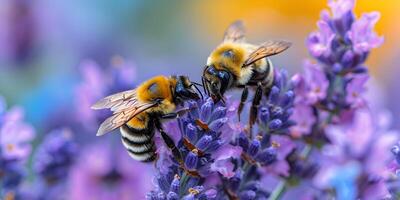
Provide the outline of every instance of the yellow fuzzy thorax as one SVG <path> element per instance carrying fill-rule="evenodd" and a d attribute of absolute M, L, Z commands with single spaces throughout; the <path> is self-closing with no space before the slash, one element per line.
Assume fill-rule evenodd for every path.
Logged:
<path fill-rule="evenodd" d="M 147 128 L 147 125 L 149 121 L 149 115 L 145 112 L 139 114 L 130 120 L 128 121 L 127 125 L 136 129 L 143 129 Z"/>
<path fill-rule="evenodd" d="M 241 68 L 245 60 L 246 55 L 247 57 L 247 52 L 246 48 L 242 45 L 237 43 L 223 43 L 220 45 L 210 54 L 209 59 L 209 64 L 212 64 L 218 70 L 227 70 L 237 77 L 240 77 L 241 72 Z M 231 51 L 231 57 L 226 57 L 228 56 L 224 55 L 227 51 Z"/>
<path fill-rule="evenodd" d="M 175 88 L 176 82 L 176 78 L 170 78 L 163 76 L 156 76 L 146 81 L 137 87 L 136 91 L 138 100 L 144 103 L 153 101 L 158 98 L 164 99 L 159 106 L 154 107 L 148 110 L 148 112 L 161 112 L 165 113 L 172 112 L 175 108 L 175 104 L 174 106 L 173 99 L 172 88 Z"/>

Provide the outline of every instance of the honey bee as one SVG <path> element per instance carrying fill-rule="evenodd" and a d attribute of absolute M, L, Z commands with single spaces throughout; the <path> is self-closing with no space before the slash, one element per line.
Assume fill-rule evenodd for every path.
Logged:
<path fill-rule="evenodd" d="M 226 91 L 235 88 L 244 88 L 242 92 L 241 99 L 238 110 L 238 115 L 239 119 L 249 92 L 249 87 L 256 88 L 250 112 L 250 117 L 249 122 L 250 128 L 255 122 L 258 109 L 262 96 L 263 92 L 268 95 L 274 79 L 274 71 L 272 63 L 267 57 L 281 53 L 290 47 L 292 43 L 282 40 L 270 40 L 258 45 L 250 44 L 245 41 L 245 29 L 242 21 L 236 21 L 229 26 L 225 32 L 223 42 L 212 51 L 207 60 L 207 64 L 203 71 L 202 80 L 206 93 L 216 101 L 224 101 L 223 96 Z"/>
<path fill-rule="evenodd" d="M 155 144 L 153 140 L 155 129 L 159 131 L 164 141 L 173 154 L 173 155 L 178 162 L 182 162 L 182 157 L 179 151 L 170 137 L 163 129 L 161 122 L 164 120 L 176 118 L 183 114 L 181 111 L 175 112 L 177 105 L 181 105 L 184 101 L 192 99 L 200 99 L 199 95 L 195 92 L 194 88 L 199 92 L 198 88 L 185 76 L 173 76 L 169 77 L 161 76 L 156 76 L 144 82 L 135 89 L 122 92 L 105 97 L 93 105 L 91 109 L 110 109 L 114 114 L 105 120 L 98 129 L 97 136 L 101 136 L 118 128 L 120 128 L 122 142 L 131 157 L 136 160 L 144 162 L 152 162 L 157 158 Z"/>

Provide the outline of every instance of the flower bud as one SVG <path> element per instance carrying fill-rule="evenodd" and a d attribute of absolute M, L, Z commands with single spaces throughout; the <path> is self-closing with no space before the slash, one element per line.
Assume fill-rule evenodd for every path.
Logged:
<path fill-rule="evenodd" d="M 188 138 L 191 141 L 195 141 L 197 138 L 197 131 L 196 126 L 195 126 L 191 123 L 190 123 L 186 126 L 185 130 L 186 128 L 185 134 Z"/>
<path fill-rule="evenodd" d="M 341 59 L 341 63 L 344 68 L 350 68 L 354 66 L 355 62 L 355 55 L 352 50 L 347 50 L 344 55 L 343 55 Z"/>
<path fill-rule="evenodd" d="M 269 98 L 270 103 L 275 104 L 278 102 L 280 90 L 278 87 L 274 86 L 271 89 L 270 93 Z"/>
<path fill-rule="evenodd" d="M 204 103 L 201 107 L 200 114 L 200 118 L 202 121 L 207 123 L 210 118 L 212 111 L 213 105 L 212 101 L 208 101 Z"/>
<path fill-rule="evenodd" d="M 237 140 L 239 146 L 242 147 L 243 151 L 246 152 L 249 146 L 249 142 L 247 138 L 245 133 L 243 132 L 241 132 L 238 137 Z"/>
<path fill-rule="evenodd" d="M 267 124 L 267 123 L 269 119 L 270 115 L 268 107 L 261 107 L 259 114 L 259 118 L 262 124 L 265 124 L 263 125 Z"/>
<path fill-rule="evenodd" d="M 210 116 L 210 121 L 213 121 L 221 118 L 225 116 L 226 114 L 226 110 L 228 110 L 224 107 L 220 106 L 218 107 L 212 111 L 211 118 Z"/>
<path fill-rule="evenodd" d="M 223 117 L 225 118 L 221 118 L 210 123 L 209 128 L 214 131 L 217 132 L 219 131 L 221 127 L 227 123 L 228 119 L 227 117 Z"/>
<path fill-rule="evenodd" d="M 174 192 L 170 191 L 167 195 L 167 200 L 178 200 L 179 198 L 178 194 Z"/>
<path fill-rule="evenodd" d="M 338 73 L 340 73 L 341 72 L 343 68 L 341 64 L 337 63 L 335 63 L 332 68 L 332 71 L 337 74 Z"/>
<path fill-rule="evenodd" d="M 275 119 L 271 121 L 269 125 L 269 127 L 271 130 L 275 130 L 280 128 L 282 125 L 282 121 L 279 119 Z"/>
<path fill-rule="evenodd" d="M 274 147 L 270 147 L 265 149 L 258 154 L 256 158 L 257 161 L 264 165 L 268 165 L 271 164 L 276 161 L 277 155 L 276 149 Z"/>
<path fill-rule="evenodd" d="M 172 182 L 170 187 L 170 191 L 174 193 L 179 193 L 180 181 L 180 177 L 176 174 Z"/>
<path fill-rule="evenodd" d="M 250 190 L 247 190 L 240 193 L 240 200 L 252 200 L 256 199 L 256 193 L 254 191 Z"/>
<path fill-rule="evenodd" d="M 283 109 L 281 107 L 275 106 L 277 107 L 273 107 L 271 110 L 271 116 L 272 118 L 276 118 L 280 117 L 283 113 Z"/>
<path fill-rule="evenodd" d="M 293 91 L 291 90 L 290 90 L 286 92 L 283 97 L 281 106 L 284 107 L 288 106 L 292 104 L 295 96 Z"/>
<path fill-rule="evenodd" d="M 188 153 L 188 155 L 186 157 L 185 162 L 185 166 L 188 170 L 192 170 L 196 169 L 198 161 L 197 149 L 195 149 Z"/>
<path fill-rule="evenodd" d="M 199 150 L 204 151 L 211 143 L 213 139 L 212 136 L 208 135 L 204 135 L 196 144 L 196 146 Z"/>
<path fill-rule="evenodd" d="M 248 152 L 249 155 L 252 156 L 256 156 L 256 155 L 258 152 L 261 146 L 260 141 L 256 139 L 254 140 L 253 140 L 249 147 Z"/>

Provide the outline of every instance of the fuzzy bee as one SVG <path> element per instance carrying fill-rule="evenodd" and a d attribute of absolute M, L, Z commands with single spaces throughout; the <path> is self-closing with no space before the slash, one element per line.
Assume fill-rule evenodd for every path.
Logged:
<path fill-rule="evenodd" d="M 239 119 L 249 92 L 249 87 L 256 88 L 250 112 L 250 116 L 249 123 L 250 127 L 255 123 L 257 112 L 263 93 L 268 94 L 274 78 L 274 71 L 272 63 L 267 57 L 281 53 L 290 47 L 292 43 L 281 40 L 273 40 L 267 41 L 259 45 L 250 44 L 245 41 L 245 29 L 242 21 L 236 21 L 229 26 L 225 32 L 223 42 L 212 51 L 207 60 L 207 64 L 203 71 L 202 80 L 206 93 L 216 101 L 224 101 L 223 96 L 226 91 L 235 88 L 244 88 L 242 92 L 241 99 L 238 110 L 238 115 Z"/>
<path fill-rule="evenodd" d="M 103 135 L 115 129 L 120 128 L 122 142 L 131 157 L 136 160 L 144 162 L 150 162 L 155 160 L 157 156 L 155 150 L 156 150 L 153 138 L 156 129 L 159 131 L 165 143 L 169 147 L 177 161 L 182 162 L 182 158 L 180 153 L 173 141 L 163 129 L 161 122 L 163 120 L 176 118 L 182 114 L 182 112 L 175 112 L 177 106 L 190 99 L 199 99 L 199 96 L 193 88 L 198 89 L 187 77 L 183 76 L 176 77 L 176 76 L 167 77 L 163 76 L 156 76 L 144 82 L 135 89 L 126 91 L 111 95 L 102 99 L 93 105 L 91 109 L 110 109 L 114 114 L 105 120 L 98 129 L 97 136 Z"/>

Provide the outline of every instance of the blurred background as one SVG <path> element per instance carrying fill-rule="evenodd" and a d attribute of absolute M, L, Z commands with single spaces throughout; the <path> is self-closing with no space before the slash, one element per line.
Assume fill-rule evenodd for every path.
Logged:
<path fill-rule="evenodd" d="M 310 32 L 316 29 L 316 22 L 322 9 L 326 8 L 326 0 L 312 0 L 305 2 L 288 0 L 246 1 L 163 1 L 159 2 L 118 0 L 112 1 L 100 0 L 95 2 L 35 0 L 1 0 L 0 8 L 0 93 L 7 101 L 9 105 L 18 104 L 25 108 L 27 118 L 39 129 L 43 128 L 48 114 L 61 107 L 72 107 L 75 86 L 82 80 L 81 68 L 83 60 L 91 60 L 102 68 L 109 68 L 113 57 L 118 56 L 132 63 L 137 74 L 131 85 L 158 74 L 188 74 L 192 79 L 199 80 L 201 70 L 209 53 L 220 41 L 227 25 L 237 19 L 243 19 L 247 27 L 248 41 L 261 42 L 267 39 L 280 38 L 293 41 L 293 47 L 283 55 L 272 58 L 276 66 L 287 68 L 292 74 L 300 71 L 303 59 L 309 57 L 305 45 L 305 39 Z M 373 51 L 367 64 L 377 82 L 386 96 L 385 100 L 396 116 L 400 115 L 400 106 L 398 106 L 397 77 L 400 70 L 397 60 L 400 55 L 399 18 L 400 0 L 358 0 L 356 8 L 357 13 L 375 10 L 381 12 L 381 19 L 377 25 L 378 33 L 385 36 L 385 44 Z"/>
<path fill-rule="evenodd" d="M 4 97 L 8 106 L 19 105 L 24 109 L 26 121 L 33 125 L 39 137 L 55 128 L 72 127 L 75 136 L 85 144 L 107 139 L 94 137 L 97 126 L 102 117 L 94 117 L 88 108 L 94 101 L 103 96 L 124 89 L 130 88 L 154 75 L 187 74 L 194 80 L 200 81 L 200 75 L 209 53 L 221 40 L 225 28 L 236 19 L 242 19 L 247 27 L 248 40 L 257 44 L 269 39 L 284 39 L 292 41 L 294 45 L 285 53 L 272 59 L 277 67 L 286 68 L 293 74 L 301 71 L 303 60 L 309 56 L 304 42 L 309 33 L 315 30 L 320 11 L 326 7 L 326 0 L 295 1 L 291 0 L 235 1 L 224 0 L 216 1 L 140 1 L 118 0 L 113 1 L 101 0 L 95 1 L 7 0 L 0 0 L 0 95 Z M 400 82 L 398 76 L 400 70 L 398 59 L 400 55 L 399 18 L 400 0 L 358 0 L 356 7 L 356 13 L 379 11 L 382 19 L 377 24 L 377 32 L 385 37 L 385 43 L 379 48 L 373 50 L 367 63 L 379 92 L 375 95 L 381 95 L 383 104 L 392 111 L 395 120 L 399 122 L 400 108 L 398 101 L 400 97 L 397 86 Z M 108 140 L 115 137 L 107 135 Z M 399 123 L 395 123 L 398 129 Z"/>

